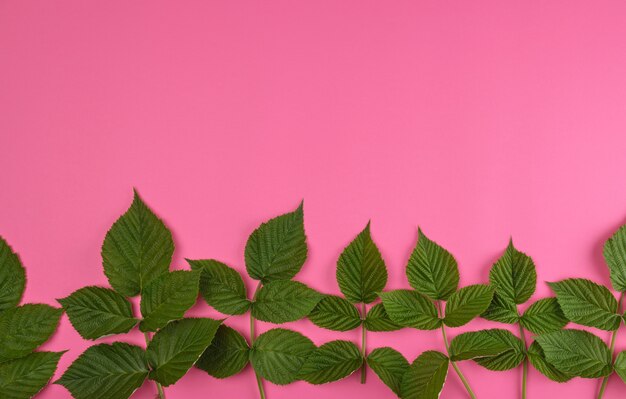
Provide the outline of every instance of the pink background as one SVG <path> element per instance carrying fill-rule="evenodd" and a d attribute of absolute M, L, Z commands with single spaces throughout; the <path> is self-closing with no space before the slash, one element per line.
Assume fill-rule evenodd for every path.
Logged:
<path fill-rule="evenodd" d="M 99 252 L 107 228 L 130 205 L 134 185 L 174 232 L 176 246 L 174 268 L 187 268 L 182 258 L 216 257 L 244 272 L 243 251 L 247 236 L 262 220 L 294 208 L 303 197 L 310 256 L 298 279 L 320 290 L 336 294 L 335 261 L 341 250 L 371 217 L 373 234 L 389 267 L 389 289 L 408 287 L 403 271 L 419 226 L 458 257 L 463 285 L 487 281 L 488 270 L 513 235 L 517 246 L 535 257 L 540 282 L 534 299 L 550 294 L 544 282 L 577 275 L 608 284 L 608 273 L 601 255 L 602 243 L 626 218 L 626 2 L 622 1 L 206 1 L 0 1 L 0 231 L 21 255 L 29 278 L 25 301 L 51 303 L 84 285 L 105 284 Z M 253 373 L 249 370 L 221 382 L 194 369 L 167 392 L 169 398 L 257 398 Z M 369 371 L 367 385 L 360 385 L 357 376 L 318 388 L 299 382 L 283 388 L 265 384 L 270 398 L 393 398 L 391 392 Z M 468 362 L 460 364 L 480 399 L 518 397 L 521 369 L 495 374 Z M 411 359 L 426 349 L 443 349 L 440 333 L 406 329 L 395 333 L 369 333 L 369 348 L 392 345 Z M 592 398 L 599 381 L 578 379 L 562 386 L 530 371 L 529 398 Z M 90 343 L 80 338 L 64 317 L 58 333 L 44 348 L 51 350 L 71 349 L 63 358 L 57 377 Z M 309 335 L 317 344 L 338 338 L 358 341 L 359 332 L 331 333 L 304 321 L 286 325 Z M 442 398 L 465 398 L 459 379 L 451 372 Z M 626 386 L 613 376 L 605 398 L 623 398 Z M 49 386 L 40 397 L 46 399 L 70 398 L 64 387 Z M 451 333 L 502 325 L 478 320 Z M 228 324 L 247 332 L 248 317 L 231 317 Z M 133 397 L 150 399 L 155 387 L 149 382 Z M 191 313 L 218 317 L 218 313 L 201 303 Z M 626 333 L 622 327 L 617 346 L 626 350 Z M 121 339 L 141 343 L 139 333 Z"/>

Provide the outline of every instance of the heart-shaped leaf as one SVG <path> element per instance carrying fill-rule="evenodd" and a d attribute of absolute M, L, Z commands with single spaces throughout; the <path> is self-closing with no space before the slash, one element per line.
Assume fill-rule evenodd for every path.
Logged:
<path fill-rule="evenodd" d="M 356 307 L 349 301 L 338 296 L 325 295 L 318 303 L 308 316 L 313 323 L 319 327 L 335 331 L 349 331 L 361 325 L 361 317 Z"/>
<path fill-rule="evenodd" d="M 416 358 L 404 374 L 401 385 L 401 397 L 404 399 L 438 399 L 446 379 L 449 364 L 448 357 L 441 353 L 436 351 L 426 351 Z"/>
<path fill-rule="evenodd" d="M 323 296 L 314 290 L 299 282 L 287 280 L 279 280 L 265 284 L 257 293 L 256 299 L 252 304 L 252 316 L 257 319 L 278 324 L 288 322 L 295 321 L 305 317 L 312 311 Z"/>
<path fill-rule="evenodd" d="M 235 330 L 227 326 L 222 324 L 218 329 L 213 340 L 210 345 L 204 352 L 198 361 L 195 366 L 200 369 L 205 371 L 210 375 L 216 378 L 226 378 L 234 375 L 240 372 L 247 364 L 249 360 L 249 347 L 247 342 L 244 337 Z"/>
<path fill-rule="evenodd" d="M 38 393 L 48 382 L 52 377 L 56 369 L 59 360 L 64 352 L 34 352 L 24 357 L 0 364 L 0 396 L 4 399 L 29 399 Z"/>
<path fill-rule="evenodd" d="M 362 365 L 363 359 L 358 348 L 354 343 L 347 341 L 335 340 L 322 345 L 313 351 L 306 359 L 299 372 L 298 378 L 316 385 L 337 381 L 348 376 L 358 369 Z"/>
<path fill-rule="evenodd" d="M 409 367 L 409 364 L 402 354 L 392 348 L 386 347 L 374 349 L 367 357 L 367 364 L 378 376 L 396 395 L 400 396 L 401 392 L 401 385 L 403 377 Z"/>
<path fill-rule="evenodd" d="M 394 331 L 398 330 L 402 328 L 402 326 L 398 324 L 393 322 L 387 313 L 382 302 L 372 307 L 367 313 L 364 323 L 365 328 L 370 331 L 379 332 Z"/>
<path fill-rule="evenodd" d="M 560 307 L 556 298 L 545 298 L 537 301 L 528 308 L 520 319 L 521 326 L 536 334 L 543 334 L 559 330 L 567 325 L 568 321 Z"/>
<path fill-rule="evenodd" d="M 573 378 L 573 377 L 560 371 L 546 360 L 544 351 L 537 341 L 533 341 L 528 350 L 528 359 L 535 369 L 551 380 L 559 383 L 566 382 Z"/>
<path fill-rule="evenodd" d="M 57 309 L 47 305 L 41 304 L 29 304 L 9 309 L 0 314 L 0 363 L 10 360 L 19 358 L 27 355 L 46 341 L 52 334 L 55 331 L 62 313 L 62 309 Z"/>
<path fill-rule="evenodd" d="M 102 255 L 104 272 L 113 288 L 122 295 L 129 297 L 139 294 L 147 284 L 160 275 L 168 271 L 174 250 L 174 245 L 171 233 L 164 224 L 148 207 L 134 190 L 134 198 L 130 208 L 113 225 L 106 235 L 102 248 Z"/>
<path fill-rule="evenodd" d="M 250 306 L 250 302 L 247 297 L 246 289 L 241 275 L 235 270 L 225 264 L 215 260 L 191 260 L 187 260 L 193 270 L 197 271 L 201 271 L 200 292 L 207 303 L 222 313 L 230 315 L 238 315 L 243 314 L 249 310 Z"/>
<path fill-rule="evenodd" d="M 532 258 L 515 248 L 511 239 L 504 253 L 492 267 L 489 276 L 490 282 L 494 287 L 498 295 L 503 301 L 514 304 L 521 304 L 527 301 L 535 291 L 537 278 L 535 266 Z"/>
<path fill-rule="evenodd" d="M 438 318 L 437 311 L 434 305 L 429 299 L 415 291 L 407 290 L 394 290 L 394 291 L 379 293 L 386 311 L 394 323 L 407 327 L 411 327 L 422 330 L 432 330 L 440 327 L 442 321 Z"/>
<path fill-rule="evenodd" d="M 451 295 L 446 303 L 444 323 L 450 327 L 458 327 L 464 325 L 485 311 L 491 303 L 493 295 L 493 289 L 486 285 L 482 285 L 478 284 L 465 287 Z"/>
<path fill-rule="evenodd" d="M 603 254 L 610 271 L 611 282 L 615 290 L 622 292 L 626 291 L 626 225 L 624 225 L 605 242 L 603 250 Z"/>
<path fill-rule="evenodd" d="M 17 255 L 13 251 L 4 238 L 0 236 L 0 313 L 8 309 L 18 305 L 24 292 L 26 279 L 25 271 Z"/>

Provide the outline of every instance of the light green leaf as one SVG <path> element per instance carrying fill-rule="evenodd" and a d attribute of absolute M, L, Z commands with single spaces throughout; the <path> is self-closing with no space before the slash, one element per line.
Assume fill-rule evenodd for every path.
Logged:
<path fill-rule="evenodd" d="M 621 316 L 617 313 L 618 305 L 616 299 L 606 287 L 597 284 L 587 279 L 574 278 L 548 284 L 556 294 L 558 302 L 563 312 L 568 319 L 576 323 L 609 331 L 613 331 L 619 328 L 621 321 Z"/>
<path fill-rule="evenodd" d="M 386 267 L 379 250 L 371 237 L 370 228 L 370 223 L 368 223 L 364 230 L 347 246 L 338 258 L 336 276 L 341 291 L 350 302 L 357 303 L 370 303 L 377 299 L 377 292 L 382 291 L 387 283 L 387 272 Z"/>
<path fill-rule="evenodd" d="M 615 371 L 622 380 L 622 381 L 626 383 L 626 351 L 621 351 L 617 356 L 615 361 L 614 366 Z"/>
<path fill-rule="evenodd" d="M 490 370 L 498 371 L 507 370 L 516 367 L 524 360 L 525 354 L 525 349 L 520 339 L 516 337 L 509 331 L 501 329 L 490 329 L 464 333 L 454 338 L 451 343 L 450 348 L 450 357 L 451 361 L 467 360 L 471 359 L 475 361 L 480 365 Z"/>
<path fill-rule="evenodd" d="M 528 359 L 535 369 L 551 380 L 559 383 L 566 382 L 573 378 L 573 377 L 560 371 L 546 360 L 544 352 L 538 342 L 533 341 L 528 350 Z"/>
<path fill-rule="evenodd" d="M 566 329 L 543 335 L 537 336 L 536 340 L 541 346 L 544 351 L 546 360 L 560 371 L 566 374 L 587 378 L 600 378 L 611 374 L 612 370 L 612 358 L 610 350 L 602 340 L 589 332 L 581 330 L 569 329 Z"/>
<path fill-rule="evenodd" d="M 230 315 L 238 315 L 243 314 L 249 310 L 250 306 L 250 302 L 247 297 L 246 289 L 241 275 L 235 270 L 225 264 L 215 260 L 192 260 L 186 259 L 191 266 L 192 270 L 201 271 L 200 292 L 207 303 L 222 313 Z"/>
<path fill-rule="evenodd" d="M 128 399 L 134 391 L 142 385 L 149 372 L 145 358 L 144 350 L 138 346 L 117 342 L 112 344 L 101 344 L 90 347 L 77 358 L 56 383 L 62 385 L 69 390 L 75 399 Z"/>
<path fill-rule="evenodd" d="M 402 354 L 391 348 L 387 347 L 374 349 L 367 357 L 367 364 L 378 376 L 396 395 L 400 396 L 402 379 L 405 373 L 409 368 L 409 364 Z"/>
<path fill-rule="evenodd" d="M 420 228 L 418 230 L 418 241 L 410 257 L 406 270 L 407 277 L 411 286 L 418 292 L 427 296 L 434 300 L 447 300 L 457 289 L 459 281 L 459 275 L 457 263 L 453 256 L 446 250 L 424 235 Z"/>
<path fill-rule="evenodd" d="M 67 314 L 72 325 L 84 339 L 96 339 L 108 335 L 125 333 L 131 330 L 139 321 L 134 318 L 130 302 L 114 290 L 95 286 L 90 286 L 79 289 L 67 297 L 58 300 Z"/>
<path fill-rule="evenodd" d="M 404 399 L 438 399 L 446 379 L 449 364 L 448 357 L 441 353 L 436 351 L 426 351 L 416 358 L 403 376 L 401 386 L 401 397 Z"/>
<path fill-rule="evenodd" d="M 171 233 L 164 224 L 148 207 L 134 190 L 134 198 L 130 208 L 113 225 L 106 235 L 102 248 L 102 255 L 104 272 L 113 288 L 122 295 L 129 297 L 139 294 L 147 284 L 160 275 L 168 271 L 174 250 L 174 245 Z"/>
<path fill-rule="evenodd" d="M 186 318 L 169 323 L 155 334 L 147 348 L 146 357 L 151 368 L 150 377 L 165 386 L 173 384 L 186 374 L 188 370 L 192 367 L 210 344 L 214 337 L 221 321 L 207 318 Z"/>
<path fill-rule="evenodd" d="M 264 283 L 276 280 L 288 280 L 292 278 L 299 272 L 307 257 L 307 247 L 303 221 L 303 202 L 295 211 L 276 217 L 264 223 L 250 235 L 245 248 L 245 261 L 248 274 L 254 279 L 260 280 Z"/>
<path fill-rule="evenodd" d="M 536 334 L 543 334 L 559 330 L 567 325 L 568 321 L 561 309 L 556 298 L 545 298 L 537 301 L 530 306 L 523 315 L 520 320 L 520 324 L 526 329 Z"/>
<path fill-rule="evenodd" d="M 35 395 L 48 383 L 55 371 L 60 357 L 66 352 L 34 352 L 24 357 L 0 364 L 0 397 L 4 399 L 29 399 Z"/>
<path fill-rule="evenodd" d="M 491 303 L 485 312 L 480 316 L 488 320 L 495 321 L 507 324 L 516 324 L 519 320 L 519 316 L 517 306 L 514 302 L 508 302 L 497 295 L 497 292 L 495 292 Z"/>
<path fill-rule="evenodd" d="M 41 304 L 29 304 L 9 309 L 0 314 L 0 363 L 10 360 L 19 358 L 27 355 L 46 341 L 55 331 L 62 313 L 62 309 L 57 309 L 47 305 Z"/>
<path fill-rule="evenodd" d="M 482 285 L 478 284 L 465 287 L 452 294 L 446 302 L 444 323 L 448 326 L 453 327 L 458 327 L 464 325 L 485 311 L 491 303 L 493 295 L 493 289 L 486 285 Z"/>
<path fill-rule="evenodd" d="M 319 327 L 335 331 L 349 331 L 361 325 L 361 318 L 359 312 L 353 304 L 347 300 L 338 296 L 326 295 L 320 301 L 308 316 L 311 321 Z"/>
<path fill-rule="evenodd" d="M 407 327 L 411 327 L 422 330 L 432 330 L 440 327 L 441 321 L 438 317 L 436 308 L 432 302 L 424 296 L 414 291 L 408 290 L 394 290 L 394 291 L 379 293 L 386 311 L 392 321 L 397 324 Z"/>
<path fill-rule="evenodd" d="M 626 225 L 619 228 L 605 243 L 603 249 L 603 254 L 610 271 L 611 282 L 615 290 L 622 292 L 626 291 Z"/>
<path fill-rule="evenodd" d="M 312 341 L 298 332 L 277 328 L 268 331 L 260 335 L 253 345 L 250 354 L 250 360 L 253 367 L 260 377 L 279 385 L 285 385 L 296 381 L 301 368 L 308 357 L 316 348 Z"/>
<path fill-rule="evenodd" d="M 348 341 L 336 340 L 322 345 L 313 351 L 306 359 L 299 372 L 298 378 L 316 385 L 337 381 L 350 375 L 362 365 L 363 359 L 358 349 L 354 343 Z"/>
<path fill-rule="evenodd" d="M 25 284 L 26 280 L 25 271 L 17 255 L 13 251 L 4 238 L 0 236 L 0 313 L 19 304 L 25 288 Z"/>
<path fill-rule="evenodd" d="M 235 330 L 227 326 L 222 324 L 218 329 L 214 338 L 211 344 L 204 352 L 198 361 L 195 366 L 216 378 L 226 378 L 234 375 L 240 372 L 247 364 L 249 360 L 249 347 L 247 342 L 244 337 Z"/>
<path fill-rule="evenodd" d="M 142 332 L 150 331 L 154 332 L 163 327 L 168 323 L 173 320 L 181 319 L 187 310 L 195 304 L 198 294 L 200 273 L 191 271 L 178 270 L 173 272 L 164 274 L 155 279 L 147 285 L 142 293 L 140 308 L 143 318 L 139 327 Z"/>
<path fill-rule="evenodd" d="M 266 283 L 257 293 L 256 299 L 252 304 L 252 316 L 257 319 L 278 324 L 287 322 L 296 321 L 309 315 L 323 296 L 314 290 L 299 282 L 287 280 L 280 280 Z"/>
<path fill-rule="evenodd" d="M 387 313 L 382 303 L 373 306 L 367 313 L 364 323 L 365 328 L 370 331 L 377 332 L 395 331 L 404 328 L 398 324 L 393 322 Z"/>
<path fill-rule="evenodd" d="M 491 283 L 502 300 L 509 303 L 517 304 L 521 304 L 527 301 L 535 291 L 537 278 L 535 266 L 532 258 L 515 248 L 511 239 L 504 253 L 491 268 L 489 277 Z"/>

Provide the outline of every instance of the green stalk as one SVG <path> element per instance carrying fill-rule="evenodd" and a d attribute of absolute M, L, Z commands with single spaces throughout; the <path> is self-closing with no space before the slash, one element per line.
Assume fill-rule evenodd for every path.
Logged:
<path fill-rule="evenodd" d="M 165 395 L 164 390 L 162 386 L 159 382 L 155 381 L 155 382 L 157 389 L 157 398 L 160 399 L 165 399 Z M 149 332 L 144 332 L 144 336 L 146 344 L 147 347 L 151 341 L 151 338 Z"/>
<path fill-rule="evenodd" d="M 470 386 L 468 381 L 463 374 L 458 366 L 455 361 L 450 361 L 451 364 L 464 386 L 468 393 L 471 399 L 476 399 L 476 397 Z M 450 352 L 449 349 L 449 342 L 446 333 L 445 326 L 442 322 L 441 329 L 443 338 L 446 350 L 448 357 Z M 441 301 L 436 301 L 439 312 L 439 317 L 443 319 L 443 314 L 441 305 Z"/>
<path fill-rule="evenodd" d="M 366 304 L 362 303 L 361 317 L 363 321 L 361 328 L 362 332 L 362 343 L 361 341 L 362 357 L 363 361 L 361 369 L 361 384 L 365 384 L 366 380 L 366 328 L 364 322 L 366 315 Z"/>
<path fill-rule="evenodd" d="M 527 393 L 527 386 L 528 364 L 528 357 L 526 353 L 523 362 L 522 385 L 522 399 L 526 399 Z M 524 350 L 527 351 L 528 349 L 524 330 L 521 324 L 518 322 L 520 337 L 524 347 Z"/>
<path fill-rule="evenodd" d="M 250 313 L 250 347 L 252 347 L 255 341 L 255 320 L 253 316 L 251 311 Z M 263 382 L 261 378 L 255 370 L 255 375 L 261 399 L 266 399 L 265 392 L 263 386 Z M 262 284 L 260 280 L 254 292 L 252 301 L 253 303 L 256 299 L 258 291 Z"/>
<path fill-rule="evenodd" d="M 601 399 L 603 396 L 607 386 L 610 375 L 604 377 L 602 381 L 600 389 L 598 394 L 597 399 Z M 619 328 L 612 332 L 610 343 L 610 350 L 613 358 L 614 356 L 614 352 L 616 341 L 617 333 Z M 622 304 L 624 296 L 624 292 L 621 292 L 619 298 L 617 311 L 620 315 L 622 312 Z"/>

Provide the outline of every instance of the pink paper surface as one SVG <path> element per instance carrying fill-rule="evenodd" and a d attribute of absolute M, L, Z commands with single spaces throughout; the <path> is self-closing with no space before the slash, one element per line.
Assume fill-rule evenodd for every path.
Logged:
<path fill-rule="evenodd" d="M 243 251 L 248 234 L 262 221 L 295 208 L 303 197 L 310 256 L 297 279 L 327 293 L 338 293 L 334 264 L 341 250 L 371 219 L 373 235 L 389 268 L 388 290 L 408 287 L 403 270 L 420 228 L 457 256 L 463 285 L 486 282 L 489 268 L 513 237 L 517 246 L 534 257 L 540 278 L 534 300 L 551 294 L 544 282 L 583 276 L 608 285 L 609 275 L 601 254 L 603 242 L 626 218 L 626 1 L 184 1 L 0 1 L 0 232 L 18 252 L 27 268 L 28 285 L 24 301 L 51 303 L 85 285 L 108 284 L 101 267 L 100 247 L 106 231 L 131 202 L 133 185 L 172 229 L 176 244 L 173 268 L 188 268 L 183 258 L 218 258 L 245 274 Z M 253 372 L 248 368 L 236 377 L 218 381 L 195 369 L 167 391 L 167 398 L 258 398 Z M 394 396 L 370 370 L 366 386 L 354 375 L 338 383 L 315 387 L 302 382 L 283 387 L 265 383 L 269 398 L 390 398 Z M 519 398 L 521 369 L 496 374 L 465 361 L 460 365 L 480 399 Z M 368 349 L 390 345 L 412 359 L 426 349 L 444 350 L 440 332 L 405 329 L 394 333 L 368 333 Z M 600 381 L 576 379 L 566 384 L 552 383 L 531 368 L 528 398 L 593 398 Z M 59 331 L 44 349 L 69 351 L 62 359 L 57 376 L 91 343 L 81 339 L 64 316 Z M 286 325 L 311 337 L 318 345 L 333 339 L 359 340 L 359 332 L 333 333 L 303 321 Z M 458 378 L 451 371 L 442 398 L 466 398 Z M 610 381 L 605 398 L 624 398 L 626 387 L 615 375 Z M 46 387 L 40 399 L 70 398 L 62 386 Z M 504 325 L 477 320 L 448 334 Z M 226 323 L 247 334 L 248 318 L 229 317 Z M 219 313 L 201 303 L 189 313 L 220 318 Z M 133 398 L 152 398 L 156 387 L 148 382 Z M 626 331 L 621 328 L 617 348 L 626 350 Z M 137 333 L 119 339 L 140 344 L 143 338 Z M 273 326 L 259 322 L 261 332 Z"/>

